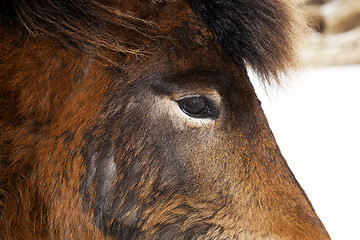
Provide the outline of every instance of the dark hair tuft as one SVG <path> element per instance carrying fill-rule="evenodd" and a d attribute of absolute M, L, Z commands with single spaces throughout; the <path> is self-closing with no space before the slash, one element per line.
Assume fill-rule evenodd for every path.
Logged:
<path fill-rule="evenodd" d="M 268 84 L 271 79 L 278 80 L 280 74 L 288 69 L 296 66 L 296 54 L 295 50 L 298 26 L 299 20 L 292 2 L 283 0 L 188 0 L 194 9 L 211 29 L 226 52 L 232 56 L 237 62 L 246 61 Z"/>

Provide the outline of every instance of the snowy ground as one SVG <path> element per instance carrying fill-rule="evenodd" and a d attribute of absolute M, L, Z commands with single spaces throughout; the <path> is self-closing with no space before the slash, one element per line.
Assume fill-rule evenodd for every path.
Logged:
<path fill-rule="evenodd" d="M 260 86 L 255 86 L 264 110 L 282 152 L 296 177 L 306 192 L 320 218 L 323 222 L 333 240 L 360 240 L 360 107 L 360 65 L 341 67 L 331 67 L 312 69 L 302 72 L 290 83 L 280 89 L 272 88 L 268 89 L 268 95 Z"/>

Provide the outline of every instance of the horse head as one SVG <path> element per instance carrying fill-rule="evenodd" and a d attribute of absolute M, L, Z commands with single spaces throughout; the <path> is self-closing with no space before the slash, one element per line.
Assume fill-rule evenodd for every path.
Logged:
<path fill-rule="evenodd" d="M 263 1 L 259 0 L 172 0 L 90 1 L 15 0 L 2 2 L 1 21 L 0 64 L 1 103 L 0 222 L 2 239 L 329 239 L 327 232 L 281 154 L 247 74 L 247 66 L 251 67 L 267 85 L 276 80 L 288 69 L 296 66 L 295 45 L 300 22 L 293 3 L 282 0 Z"/>

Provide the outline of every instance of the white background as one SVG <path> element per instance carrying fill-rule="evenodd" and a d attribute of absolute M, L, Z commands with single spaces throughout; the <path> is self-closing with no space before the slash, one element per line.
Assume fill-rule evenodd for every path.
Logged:
<path fill-rule="evenodd" d="M 360 108 L 360 65 L 340 67 L 327 67 L 307 70 L 296 74 L 296 77 L 291 77 L 280 87 L 269 87 L 266 93 L 260 85 L 253 81 L 259 98 L 262 102 L 263 108 L 282 152 L 297 179 L 306 192 L 318 215 L 323 222 L 333 240 L 360 240 Z"/>

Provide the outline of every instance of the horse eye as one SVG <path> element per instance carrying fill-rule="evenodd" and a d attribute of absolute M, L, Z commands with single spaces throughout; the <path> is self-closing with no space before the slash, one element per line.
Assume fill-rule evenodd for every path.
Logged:
<path fill-rule="evenodd" d="M 205 97 L 203 96 L 196 96 L 192 97 L 187 97 L 182 99 L 176 102 L 178 103 L 180 108 L 183 112 L 191 117 L 197 118 L 201 118 L 216 117 L 216 112 L 212 102 Z"/>

